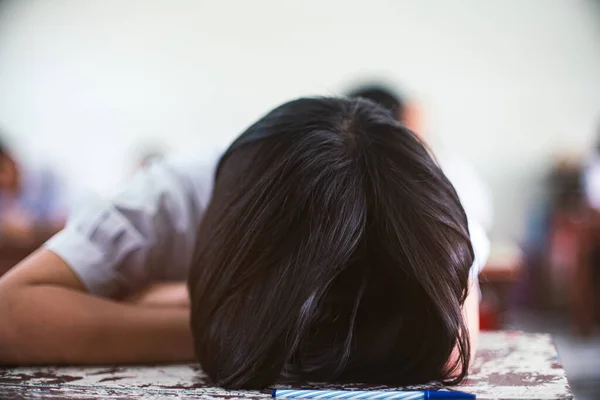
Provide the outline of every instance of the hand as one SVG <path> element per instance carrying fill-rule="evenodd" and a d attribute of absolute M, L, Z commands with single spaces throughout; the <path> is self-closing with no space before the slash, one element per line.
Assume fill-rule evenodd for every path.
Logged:
<path fill-rule="evenodd" d="M 190 301 L 187 286 L 184 282 L 177 282 L 173 283 L 169 282 L 159 282 L 150 285 L 141 291 L 133 295 L 126 298 L 125 301 L 141 305 L 160 307 L 190 307 Z"/>

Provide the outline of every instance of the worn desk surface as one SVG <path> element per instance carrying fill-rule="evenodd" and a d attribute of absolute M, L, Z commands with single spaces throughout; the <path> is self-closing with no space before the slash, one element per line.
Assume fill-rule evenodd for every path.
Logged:
<path fill-rule="evenodd" d="M 228 391 L 208 385 L 197 365 L 174 365 L 121 367 L 48 367 L 0 369 L 0 399 L 23 398 L 90 399 L 184 398 L 189 399 L 251 399 L 270 398 L 268 394 L 252 391 Z M 480 338 L 479 350 L 469 377 L 457 389 L 476 394 L 478 399 L 573 399 L 562 365 L 550 336 L 543 334 L 527 334 L 519 332 L 483 332 Z M 360 385 L 345 385 L 345 389 L 365 389 Z M 437 388 L 435 383 L 428 388 Z"/>

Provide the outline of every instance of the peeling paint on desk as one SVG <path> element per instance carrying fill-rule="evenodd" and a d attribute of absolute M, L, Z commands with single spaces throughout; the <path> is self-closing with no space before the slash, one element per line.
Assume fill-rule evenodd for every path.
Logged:
<path fill-rule="evenodd" d="M 176 365 L 97 367 L 25 367 L 0 369 L 0 399 L 24 398 L 77 399 L 173 399 L 177 398 L 196 399 L 263 399 L 270 398 L 269 394 L 253 391 L 230 391 L 209 385 L 197 364 Z M 476 394 L 478 399 L 526 400 L 573 399 L 572 395 L 563 369 L 550 336 L 541 334 L 527 334 L 519 332 L 483 332 L 480 337 L 477 355 L 468 378 L 458 387 L 450 388 Z M 362 384 L 334 385 L 310 384 L 305 387 L 360 389 L 398 389 L 382 386 L 371 386 Z M 442 387 L 438 382 L 427 385 L 409 387 L 408 389 L 438 389 Z"/>

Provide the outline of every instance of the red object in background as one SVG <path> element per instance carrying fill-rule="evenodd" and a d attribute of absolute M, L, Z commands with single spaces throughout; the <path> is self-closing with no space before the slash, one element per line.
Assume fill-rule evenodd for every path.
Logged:
<path fill-rule="evenodd" d="M 509 310 L 510 304 L 509 299 L 510 293 L 515 283 L 520 279 L 522 271 L 523 259 L 522 251 L 516 244 L 511 241 L 496 241 L 492 243 L 490 255 L 486 264 L 479 277 L 482 298 L 480 304 L 480 330 L 494 330 L 503 329 Z"/>
<path fill-rule="evenodd" d="M 479 325 L 480 323 L 480 330 L 497 330 L 501 328 L 500 324 L 501 318 L 501 308 L 497 293 L 491 287 L 487 287 L 486 290 L 482 291 L 482 299 L 479 306 L 480 316 Z"/>
<path fill-rule="evenodd" d="M 481 301 L 483 302 L 480 305 L 480 330 L 495 330 L 499 329 L 499 311 L 497 305 L 492 302 Z"/>

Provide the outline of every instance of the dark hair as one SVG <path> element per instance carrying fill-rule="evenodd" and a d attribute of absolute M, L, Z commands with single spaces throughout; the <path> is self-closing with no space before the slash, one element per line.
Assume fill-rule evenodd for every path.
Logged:
<path fill-rule="evenodd" d="M 394 118 L 402 120 L 404 118 L 405 110 L 405 102 L 400 95 L 397 94 L 392 90 L 383 85 L 377 84 L 371 84 L 356 88 L 348 93 L 348 97 L 353 98 L 363 98 L 374 102 L 389 111 L 390 111 Z"/>
<path fill-rule="evenodd" d="M 277 382 L 357 382 L 401 385 L 440 380 L 453 384 L 466 376 L 470 354 L 468 332 L 460 310 L 467 294 L 469 269 L 474 259 L 466 217 L 455 191 L 421 141 L 378 106 L 363 100 L 319 98 L 295 100 L 276 108 L 245 131 L 229 148 L 218 165 L 213 196 L 200 226 L 195 258 L 188 281 L 192 301 L 191 322 L 197 357 L 205 373 L 216 384 L 232 388 L 260 388 Z M 460 353 L 455 363 L 446 367 L 454 348 Z"/>

